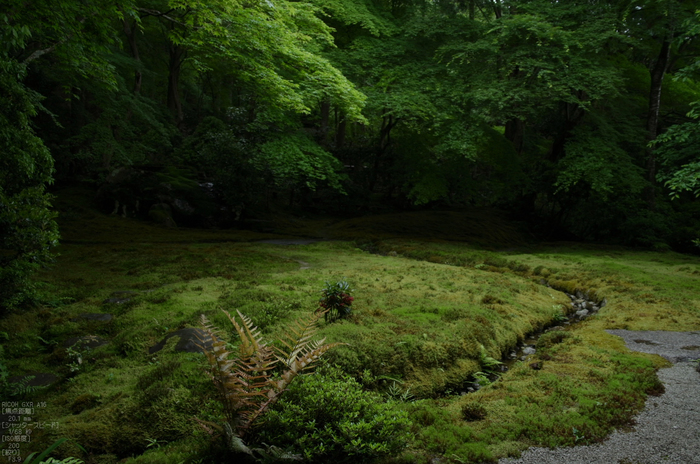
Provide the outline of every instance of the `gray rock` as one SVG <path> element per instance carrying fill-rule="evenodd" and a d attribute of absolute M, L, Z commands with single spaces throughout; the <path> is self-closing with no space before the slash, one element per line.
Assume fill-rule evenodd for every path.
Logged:
<path fill-rule="evenodd" d="M 178 212 L 189 215 L 195 213 L 195 209 L 187 201 L 180 199 L 174 199 L 172 203 L 173 206 Z"/>
<path fill-rule="evenodd" d="M 585 309 L 581 309 L 583 310 L 576 311 L 576 315 L 581 318 L 588 316 L 589 312 L 589 311 Z"/>
<path fill-rule="evenodd" d="M 196 328 L 184 328 L 168 334 L 163 340 L 149 349 L 149 353 L 152 354 L 162 350 L 169 339 L 175 336 L 179 337 L 180 339 L 175 347 L 175 351 L 190 352 L 204 352 L 203 347 L 207 350 L 209 350 L 213 347 L 211 339 L 204 330 Z"/>
<path fill-rule="evenodd" d="M 104 322 L 108 322 L 112 320 L 113 316 L 107 313 L 84 313 L 86 314 L 81 314 L 76 317 L 71 319 L 71 321 L 76 322 L 83 320 L 95 321 Z"/>
<path fill-rule="evenodd" d="M 532 347 L 528 346 L 523 349 L 522 352 L 525 355 L 531 355 L 536 353 L 536 349 Z"/>

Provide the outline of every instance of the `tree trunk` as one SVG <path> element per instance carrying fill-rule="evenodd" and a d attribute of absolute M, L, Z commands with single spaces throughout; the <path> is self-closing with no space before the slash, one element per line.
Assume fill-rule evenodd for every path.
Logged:
<path fill-rule="evenodd" d="M 329 99 L 324 99 L 321 103 L 321 117 L 319 131 L 319 138 L 322 144 L 326 144 L 329 130 L 330 112 L 331 105 Z"/>
<path fill-rule="evenodd" d="M 169 70 L 167 96 L 167 105 L 176 117 L 176 121 L 178 124 L 183 121 L 184 117 L 179 89 L 179 80 L 182 64 L 185 58 L 186 50 L 182 47 L 172 43 L 169 43 Z"/>
<path fill-rule="evenodd" d="M 501 5 L 499 0 L 490 0 L 491 6 L 492 4 L 493 9 L 496 19 L 500 19 L 502 16 L 502 10 Z"/>
<path fill-rule="evenodd" d="M 663 81 L 670 61 L 671 43 L 673 39 L 673 35 L 670 31 L 664 38 L 658 57 L 650 71 L 651 83 L 650 87 L 649 104 L 647 123 L 647 141 L 650 142 L 656 138 L 658 131 L 659 114 L 661 102 L 661 94 Z M 646 163 L 647 179 L 650 184 L 646 189 L 645 194 L 646 200 L 650 208 L 654 209 L 656 205 L 655 196 L 656 160 L 654 149 L 648 146 Z"/>
<path fill-rule="evenodd" d="M 346 135 L 347 121 L 344 114 L 340 112 L 339 119 L 336 132 L 335 144 L 337 149 L 339 149 L 343 147 Z"/>
<path fill-rule="evenodd" d="M 511 120 L 507 121 L 505 128 L 505 137 L 510 141 L 511 141 L 515 150 L 518 155 L 522 153 L 524 132 L 524 124 L 522 120 L 516 118 Z"/>
<path fill-rule="evenodd" d="M 572 132 L 584 117 L 586 113 L 584 109 L 576 104 L 568 103 L 562 103 L 560 108 L 561 122 L 558 129 L 549 154 L 549 159 L 554 162 L 557 162 L 565 156 L 565 145 L 570 137 Z"/>
<path fill-rule="evenodd" d="M 136 42 L 136 36 L 134 31 L 134 27 L 130 24 L 128 20 L 124 18 L 123 23 L 123 29 L 128 41 L 131 50 L 132 56 L 137 63 L 137 67 L 135 71 L 133 93 L 139 95 L 141 91 L 142 83 L 142 74 L 140 68 L 141 64 L 138 46 Z"/>
<path fill-rule="evenodd" d="M 379 146 L 375 155 L 369 186 L 369 191 L 373 193 L 378 179 L 378 175 L 380 167 L 380 162 L 384 155 L 390 147 L 391 143 L 390 132 L 398 123 L 400 119 L 394 119 L 392 114 L 382 118 L 382 125 L 380 131 Z"/>

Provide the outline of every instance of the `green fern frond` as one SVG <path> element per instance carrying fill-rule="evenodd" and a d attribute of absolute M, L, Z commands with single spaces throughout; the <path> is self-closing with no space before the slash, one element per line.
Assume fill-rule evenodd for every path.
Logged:
<path fill-rule="evenodd" d="M 308 317 L 295 320 L 288 328 L 288 332 L 280 342 L 286 349 L 275 347 L 274 350 L 265 343 L 258 328 L 253 325 L 252 320 L 237 311 L 240 321 L 224 310 L 239 336 L 238 356 L 231 359 L 232 353 L 218 335 L 218 329 L 212 325 L 203 314 L 201 318 L 206 335 L 211 338 L 211 350 L 204 350 L 212 371 L 210 375 L 218 390 L 223 404 L 228 425 L 235 434 L 230 434 L 229 439 L 235 435 L 238 441 L 228 445 L 243 444 L 240 440 L 251 426 L 275 403 L 293 380 L 304 370 L 309 368 L 328 350 L 343 343 L 324 344 L 325 340 L 311 340 L 316 333 L 318 321 L 324 316 L 324 312 L 316 312 Z M 286 369 L 279 378 L 273 379 L 271 373 L 278 363 L 283 363 Z"/>
<path fill-rule="evenodd" d="M 73 457 L 65 458 L 62 460 L 58 460 L 54 458 L 49 457 L 47 460 L 41 462 L 40 464 L 82 464 L 85 462 L 81 460 Z"/>
<path fill-rule="evenodd" d="M 279 354 L 275 357 L 287 367 L 305 350 L 309 343 L 313 343 L 312 338 L 315 334 L 317 330 L 317 325 L 319 321 L 323 316 L 324 312 L 315 312 L 306 319 L 302 318 L 296 320 L 289 328 L 289 332 L 282 337 L 280 341 L 288 350 L 286 351 L 279 348 L 275 349 Z"/>
<path fill-rule="evenodd" d="M 239 337 L 241 343 L 239 347 L 240 357 L 245 358 L 251 357 L 261 350 L 265 345 L 262 339 L 262 336 L 257 328 L 253 325 L 252 320 L 245 316 L 237 310 L 237 312 L 243 323 L 243 326 L 239 325 L 235 318 L 229 312 L 222 310 L 228 317 L 235 329 Z"/>

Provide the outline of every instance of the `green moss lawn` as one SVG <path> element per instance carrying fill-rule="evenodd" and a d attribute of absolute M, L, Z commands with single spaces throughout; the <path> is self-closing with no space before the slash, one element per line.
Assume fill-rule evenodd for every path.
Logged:
<path fill-rule="evenodd" d="M 621 340 L 606 333 L 605 329 L 700 331 L 700 260 L 695 256 L 568 243 L 528 244 L 516 227 L 491 211 L 416 213 L 341 221 L 323 218 L 312 221 L 277 220 L 277 235 L 240 231 L 205 231 L 159 228 L 130 219 L 104 216 L 67 191 L 58 203 L 63 240 L 56 263 L 36 277 L 41 299 L 35 308 L 0 319 L 4 364 L 12 377 L 40 372 L 58 375 L 58 382 L 32 392 L 10 391 L 14 398 L 46 403 L 35 419 L 56 423 L 56 427 L 37 430 L 23 452 L 41 451 L 60 437 L 70 439 L 56 450 L 56 457 L 74 456 L 91 463 L 212 463 L 218 446 L 194 418 L 217 423 L 222 415 L 201 354 L 174 352 L 175 337 L 157 354 L 148 350 L 174 330 L 198 326 L 201 313 L 230 335 L 232 330 L 221 309 L 246 313 L 272 342 L 297 317 L 316 310 L 325 281 L 348 280 L 355 296 L 351 318 L 322 326 L 317 336 L 348 344 L 334 349 L 324 357 L 396 409 L 409 413 L 412 439 L 402 454 L 383 458 L 384 462 L 428 462 L 439 455 L 446 462 L 479 462 L 515 455 L 531 445 L 566 446 L 600 441 L 616 427 L 625 427 L 644 404 L 647 395 L 662 393 L 654 371 L 667 364 L 662 358 L 627 351 Z M 542 339 L 536 354 L 515 363 L 500 379 L 474 393 L 462 394 L 483 368 L 485 356 L 501 359 L 529 334 L 551 325 L 570 309 L 569 298 L 558 289 L 586 291 L 595 301 L 608 301 L 599 313 L 559 336 Z M 325 240 L 305 245 L 276 245 L 252 240 L 291 237 L 285 233 L 319 237 Z M 64 347 L 67 338 L 94 335 L 110 343 L 94 349 Z M 88 313 L 108 313 L 115 317 L 106 323 L 78 317 Z"/>

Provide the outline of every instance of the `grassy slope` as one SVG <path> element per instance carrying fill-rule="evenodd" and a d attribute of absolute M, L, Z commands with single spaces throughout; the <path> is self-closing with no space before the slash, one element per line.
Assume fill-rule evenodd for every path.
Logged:
<path fill-rule="evenodd" d="M 527 278 L 545 279 L 555 286 L 572 292 L 578 289 L 587 291 L 599 300 L 607 299 L 608 303 L 597 315 L 578 325 L 563 342 L 542 349 L 526 363 L 518 363 L 501 381 L 472 395 L 450 401 L 426 401 L 427 405 L 414 405 L 414 419 L 424 426 L 416 432 L 425 438 L 424 445 L 440 452 L 473 459 L 515 455 L 527 444 L 556 446 L 596 441 L 604 437 L 613 427 L 625 425 L 631 414 L 643 404 L 644 391 L 657 392 L 659 387 L 648 375 L 649 366 L 661 367 L 665 362 L 657 357 L 628 352 L 621 340 L 605 333 L 605 329 L 652 330 L 697 330 L 700 326 L 700 265 L 697 257 L 602 247 L 557 244 L 520 251 L 501 252 L 494 255 L 467 249 L 461 245 L 446 243 L 427 245 L 420 243 L 395 240 L 378 244 L 380 250 L 393 250 L 419 259 L 442 260 L 483 269 L 491 273 L 508 275 L 516 272 Z M 465 425 L 463 410 L 471 411 L 476 405 L 483 407 L 487 419 Z M 443 407 L 450 414 L 446 418 L 435 414 L 435 406 Z M 542 361 L 542 370 L 529 369 L 528 364 Z"/>
<path fill-rule="evenodd" d="M 57 373 L 67 379 L 31 398 L 48 402 L 41 418 L 59 422 L 59 428 L 37 433 L 34 446 L 39 450 L 57 437 L 70 437 L 94 454 L 93 462 L 109 463 L 171 441 L 169 446 L 151 451 L 129 462 L 191 462 L 206 446 L 207 437 L 189 420 L 193 416 L 213 420 L 219 415 L 210 384 L 201 373 L 202 355 L 173 353 L 172 345 L 153 356 L 146 350 L 175 328 L 196 327 L 202 312 L 223 329 L 228 327 L 218 308 L 237 309 L 251 317 L 271 339 L 293 318 L 315 308 L 324 281 L 345 278 L 353 285 L 355 298 L 353 319 L 322 328 L 321 335 L 351 345 L 333 350 L 327 358 L 363 380 L 366 386 L 386 392 L 398 386 L 419 400 L 394 405 L 408 410 L 414 423 L 415 443 L 397 462 L 419 462 L 439 454 L 458 462 L 512 455 L 532 444 L 563 445 L 599 440 L 615 426 L 623 425 L 642 406 L 646 391 L 659 390 L 652 371 L 665 363 L 658 357 L 628 353 L 620 340 L 605 333 L 605 328 L 700 330 L 700 268 L 697 257 L 562 244 L 491 252 L 440 239 L 467 239 L 484 245 L 491 235 L 512 246 L 524 243 L 513 227 L 496 216 L 480 213 L 437 213 L 358 219 L 343 223 L 316 222 L 313 231 L 299 223 L 285 222 L 297 232 L 355 240 L 286 247 L 244 241 L 264 236 L 248 232 L 165 230 L 127 219 L 104 217 L 75 196 L 60 203 L 64 239 L 56 266 L 42 275 L 45 306 L 0 321 L 0 330 L 11 335 L 3 347 L 12 375 L 37 371 Z M 510 350 L 526 333 L 543 326 L 567 307 L 566 295 L 538 283 L 544 278 L 559 288 L 588 290 L 609 304 L 559 342 L 543 348 L 529 361 L 517 364 L 498 382 L 466 397 L 457 395 L 470 375 L 480 369 L 480 344 L 495 358 Z M 108 346 L 84 353 L 81 365 L 61 345 L 66 338 L 90 333 L 112 340 Z M 109 312 L 117 316 L 111 323 L 71 322 L 72 317 L 88 312 Z M 114 291 L 147 291 L 120 305 L 102 304 Z M 62 453 L 80 455 L 73 445 L 61 445 Z M 532 370 L 528 364 L 542 361 L 542 370 Z M 422 231 L 434 241 L 415 239 Z"/>

